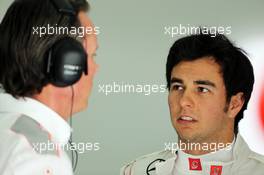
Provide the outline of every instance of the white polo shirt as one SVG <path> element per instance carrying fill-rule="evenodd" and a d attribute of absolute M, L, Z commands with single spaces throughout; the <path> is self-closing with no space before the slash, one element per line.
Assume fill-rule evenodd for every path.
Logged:
<path fill-rule="evenodd" d="M 10 94 L 0 93 L 0 172 L 1 175 L 72 175 L 73 173 L 71 163 L 68 156 L 63 148 L 68 142 L 71 132 L 71 128 L 65 120 L 55 112 L 43 104 L 31 98 L 17 99 L 13 98 Z"/>

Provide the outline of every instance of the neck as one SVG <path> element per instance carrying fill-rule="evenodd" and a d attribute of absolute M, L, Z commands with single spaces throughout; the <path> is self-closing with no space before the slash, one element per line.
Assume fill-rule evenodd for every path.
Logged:
<path fill-rule="evenodd" d="M 66 121 L 69 119 L 71 111 L 72 105 L 72 100 L 71 93 L 69 93 L 69 88 L 58 88 L 51 85 L 47 85 L 47 86 L 43 88 L 42 92 L 39 94 L 34 95 L 32 98 L 39 101 L 47 106 L 57 113 Z"/>

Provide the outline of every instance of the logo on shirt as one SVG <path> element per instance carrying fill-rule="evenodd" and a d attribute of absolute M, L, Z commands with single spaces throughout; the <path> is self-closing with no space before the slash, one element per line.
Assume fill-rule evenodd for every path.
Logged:
<path fill-rule="evenodd" d="M 201 163 L 200 159 L 197 159 L 189 158 L 189 168 L 190 170 L 194 170 L 201 171 L 202 169 Z"/>
<path fill-rule="evenodd" d="M 213 166 L 211 166 L 210 175 L 221 175 L 222 173 L 222 166 L 211 165 Z"/>
<path fill-rule="evenodd" d="M 155 173 L 156 167 L 156 163 L 165 162 L 165 160 L 163 159 L 157 159 L 153 161 L 147 166 L 147 167 L 146 171 L 147 175 L 151 175 L 152 172 L 152 174 Z"/>

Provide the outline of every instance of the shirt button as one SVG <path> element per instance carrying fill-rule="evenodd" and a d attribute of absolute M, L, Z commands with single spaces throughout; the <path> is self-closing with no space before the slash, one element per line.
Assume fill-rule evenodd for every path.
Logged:
<path fill-rule="evenodd" d="M 52 175 L 52 173 L 51 169 L 46 169 L 44 175 Z"/>

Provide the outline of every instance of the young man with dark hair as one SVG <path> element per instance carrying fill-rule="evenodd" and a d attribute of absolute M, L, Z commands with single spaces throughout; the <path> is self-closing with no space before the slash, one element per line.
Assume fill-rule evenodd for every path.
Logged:
<path fill-rule="evenodd" d="M 86 14 L 89 8 L 89 3 L 85 0 L 16 0 L 11 5 L 7 11 L 1 23 L 0 32 L 0 83 L 4 91 L 0 96 L 0 138 L 2 139 L 0 145 L 0 174 L 3 175 L 69 175 L 73 174 L 72 166 L 64 148 L 71 148 L 67 144 L 70 138 L 71 133 L 71 129 L 67 121 L 72 115 L 85 109 L 88 104 L 88 99 L 91 92 L 93 79 L 97 69 L 97 65 L 94 60 L 95 53 L 97 48 L 97 39 L 95 33 L 86 34 L 81 37 L 75 32 L 65 32 L 65 31 L 81 27 L 93 29 L 94 25 Z M 37 28 L 46 26 L 59 27 L 63 27 L 65 30 L 63 34 L 57 33 L 38 35 Z"/>
<path fill-rule="evenodd" d="M 123 167 L 121 171 L 121 175 L 184 175 L 188 174 L 219 175 L 246 175 L 250 174 L 255 175 L 262 175 L 264 171 L 264 157 L 250 150 L 248 146 L 239 133 L 238 126 L 239 121 L 243 118 L 243 113 L 246 108 L 252 92 L 254 81 L 253 67 L 243 50 L 234 46 L 224 35 L 218 34 L 215 36 L 208 34 L 199 34 L 193 35 L 182 38 L 176 41 L 171 48 L 167 60 L 166 70 L 167 86 L 169 91 L 168 100 L 172 124 L 176 131 L 178 136 L 178 145 L 175 150 L 171 151 L 167 150 L 142 157 Z"/>

